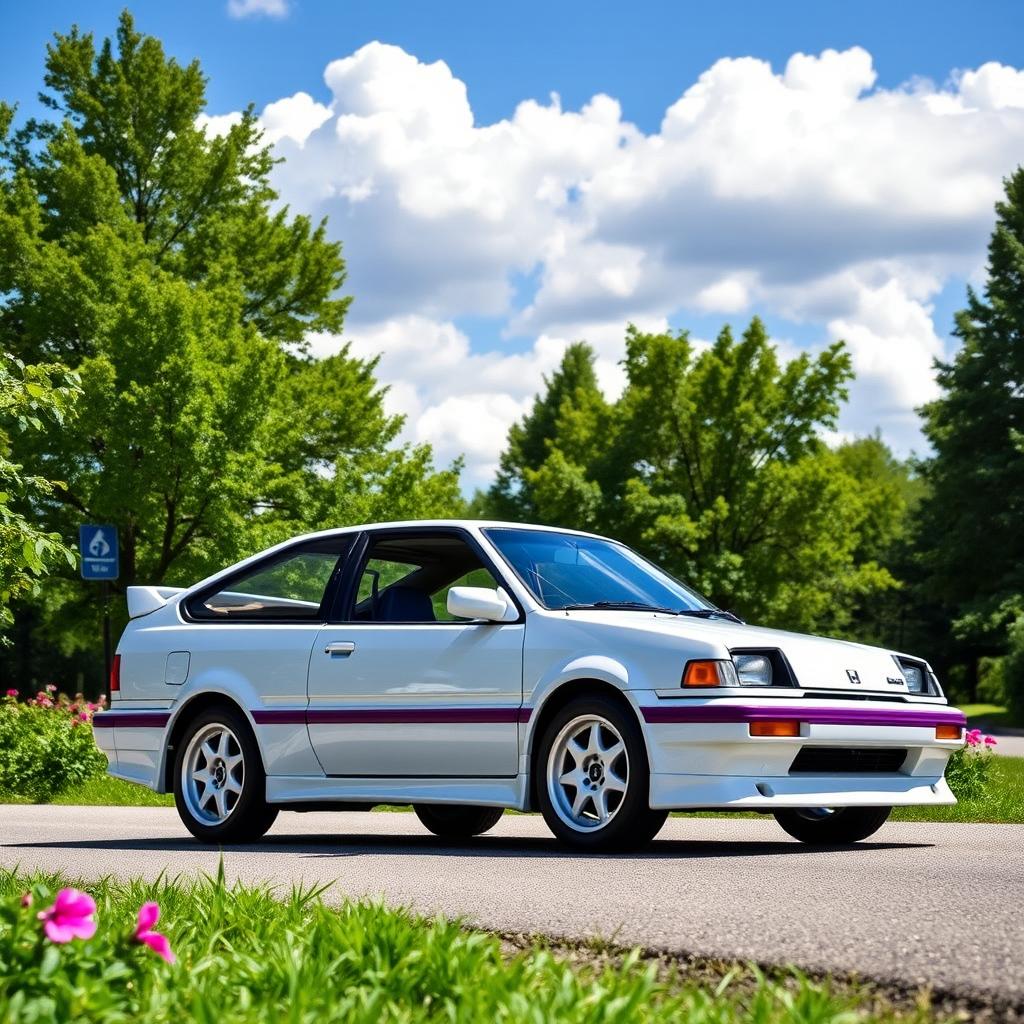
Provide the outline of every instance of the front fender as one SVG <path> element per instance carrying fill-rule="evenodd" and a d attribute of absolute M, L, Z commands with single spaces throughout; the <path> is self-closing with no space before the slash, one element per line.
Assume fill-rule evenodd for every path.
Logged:
<path fill-rule="evenodd" d="M 647 734 L 632 690 L 637 688 L 637 683 L 624 663 L 607 655 L 592 653 L 574 656 L 560 665 L 556 665 L 537 682 L 526 699 L 526 703 L 532 710 L 522 738 L 522 770 L 529 773 L 534 745 L 538 735 L 539 725 L 545 720 L 545 709 L 566 687 L 583 682 L 596 682 L 615 688 L 630 705 L 640 725 L 649 759 L 650 753 Z"/>

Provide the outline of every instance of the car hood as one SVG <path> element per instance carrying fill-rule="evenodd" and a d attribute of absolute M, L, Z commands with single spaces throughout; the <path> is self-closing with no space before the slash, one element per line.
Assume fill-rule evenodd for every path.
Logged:
<path fill-rule="evenodd" d="M 632 631 L 636 630 L 697 641 L 720 643 L 730 651 L 745 648 L 767 648 L 781 650 L 788 661 L 800 687 L 907 695 L 909 690 L 894 657 L 897 652 L 848 641 L 732 622 L 724 619 L 701 619 L 692 617 L 628 611 L 592 611 L 571 612 L 596 624 L 603 623 Z"/>

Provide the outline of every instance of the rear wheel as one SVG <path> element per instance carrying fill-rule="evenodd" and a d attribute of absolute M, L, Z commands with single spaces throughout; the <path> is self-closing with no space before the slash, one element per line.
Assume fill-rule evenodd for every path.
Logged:
<path fill-rule="evenodd" d="M 774 812 L 775 819 L 789 835 L 808 845 L 825 846 L 854 844 L 876 833 L 891 815 L 892 807 L 845 807 L 836 809 L 825 808 L 787 809 Z"/>
<path fill-rule="evenodd" d="M 541 739 L 535 766 L 538 776 L 538 793 L 541 810 L 550 830 L 563 842 L 581 850 L 602 851 L 636 849 L 647 844 L 664 824 L 668 813 L 649 808 L 649 768 L 642 734 L 634 713 L 609 698 L 597 696 L 573 700 L 555 715 Z"/>
<path fill-rule="evenodd" d="M 465 840 L 484 833 L 491 829 L 500 819 L 503 813 L 503 808 L 498 808 L 462 805 L 431 805 L 417 804 L 413 809 L 422 824 L 431 832 L 438 837 L 451 840 Z"/>
<path fill-rule="evenodd" d="M 259 750 L 246 719 L 239 711 L 225 707 L 204 710 L 189 724 L 177 750 L 174 777 L 174 795 L 179 816 L 192 834 L 203 841 L 221 843 L 242 842 L 261 838 L 275 821 L 279 809 L 265 803 L 265 775 Z"/>

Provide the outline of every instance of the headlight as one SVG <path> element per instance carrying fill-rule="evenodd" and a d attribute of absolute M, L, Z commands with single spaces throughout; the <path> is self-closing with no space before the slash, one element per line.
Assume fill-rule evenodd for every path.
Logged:
<path fill-rule="evenodd" d="M 773 682 L 772 664 L 767 656 L 759 654 L 741 654 L 733 656 L 740 685 L 759 686 L 771 686 Z"/>
<path fill-rule="evenodd" d="M 897 659 L 897 663 L 907 683 L 908 690 L 912 693 L 919 694 L 927 694 L 930 690 L 923 665 Z"/>

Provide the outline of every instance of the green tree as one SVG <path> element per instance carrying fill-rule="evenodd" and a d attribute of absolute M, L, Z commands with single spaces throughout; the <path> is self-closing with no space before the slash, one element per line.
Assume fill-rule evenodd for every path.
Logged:
<path fill-rule="evenodd" d="M 62 563 L 73 568 L 76 564 L 75 554 L 63 543 L 60 534 L 39 529 L 33 514 L 34 508 L 52 494 L 55 483 L 43 477 L 24 473 L 23 467 L 10 459 L 12 440 L 18 434 L 42 430 L 47 420 L 61 427 L 65 425 L 79 390 L 76 377 L 61 366 L 49 365 L 27 366 L 9 356 L 0 354 L 0 627 L 8 627 L 12 623 L 11 602 L 36 592 L 40 578 Z"/>
<path fill-rule="evenodd" d="M 127 12 L 121 16 L 115 44 L 72 29 L 47 48 L 44 100 L 54 120 L 29 122 L 5 139 L 0 155 L 0 344 L 28 364 L 59 360 L 79 373 L 83 390 L 75 430 L 47 431 L 16 439 L 15 456 L 35 473 L 51 466 L 63 482 L 35 504 L 41 527 L 68 539 L 83 519 L 117 524 L 122 539 L 122 587 L 137 582 L 187 582 L 260 547 L 299 532 L 363 519 L 438 514 L 459 506 L 458 466 L 437 472 L 428 447 L 397 447 L 402 421 L 385 413 L 373 361 L 356 360 L 344 347 L 330 359 L 314 360 L 305 350 L 308 334 L 340 332 L 349 299 L 338 295 L 346 273 L 338 243 L 327 240 L 325 228 L 280 206 L 269 177 L 274 161 L 250 108 L 225 136 L 211 137 L 199 126 L 207 84 L 196 62 L 183 66 L 165 55 L 159 40 L 139 34 Z M 33 632 L 69 650 L 94 631 L 89 591 L 69 575 L 63 584 L 46 587 Z M 10 124 L 10 110 L 3 107 L 1 129 Z"/>
<path fill-rule="evenodd" d="M 549 523 L 594 528 L 622 538 L 716 600 L 750 618 L 782 626 L 843 632 L 861 601 L 896 585 L 875 557 L 888 540 L 901 509 L 860 485 L 854 453 L 829 451 L 819 433 L 833 427 L 851 372 L 844 346 L 836 344 L 814 359 L 804 354 L 782 366 L 762 323 L 756 318 L 738 340 L 726 327 L 709 349 L 699 350 L 686 333 L 648 334 L 629 327 L 626 340 L 626 386 L 618 401 L 608 406 L 597 391 L 590 349 L 574 346 L 525 421 L 513 428 L 502 463 L 502 475 L 490 496 L 496 513 L 511 496 L 512 508 Z"/>
<path fill-rule="evenodd" d="M 609 426 L 610 409 L 598 386 L 594 366 L 594 351 L 584 343 L 575 343 L 567 348 L 559 367 L 550 378 L 545 378 L 545 392 L 536 397 L 530 413 L 510 428 L 507 446 L 501 457 L 497 476 L 484 503 L 485 514 L 504 519 L 534 521 L 568 516 L 582 524 L 590 523 L 597 514 L 600 494 L 596 484 L 580 475 L 578 468 L 593 461 L 603 430 Z"/>
<path fill-rule="evenodd" d="M 925 568 L 925 585 L 931 595 L 941 601 L 952 619 L 956 649 L 951 656 L 968 667 L 967 689 L 975 690 L 979 657 L 1001 654 L 1007 650 L 1009 625 L 1024 608 L 1024 399 L 1024 169 L 1019 169 L 1005 181 L 1005 198 L 996 205 L 996 223 L 988 248 L 987 281 L 982 296 L 969 289 L 967 307 L 957 314 L 955 332 L 963 344 L 954 359 L 937 367 L 942 395 L 923 409 L 923 429 L 936 454 L 923 468 L 931 492 L 922 506 L 918 524 L 918 545 Z"/>

